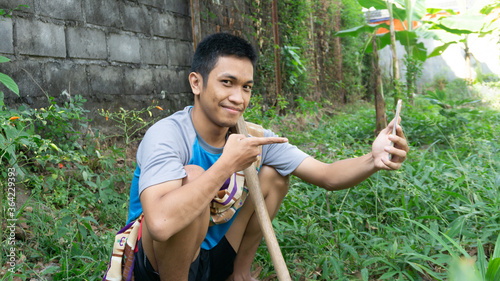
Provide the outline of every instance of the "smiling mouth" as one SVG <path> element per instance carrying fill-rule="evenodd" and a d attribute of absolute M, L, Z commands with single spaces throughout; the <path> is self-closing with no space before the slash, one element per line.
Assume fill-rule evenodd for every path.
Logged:
<path fill-rule="evenodd" d="M 226 106 L 222 105 L 223 108 L 231 112 L 238 113 L 244 112 L 243 111 L 243 109 L 229 106 Z"/>

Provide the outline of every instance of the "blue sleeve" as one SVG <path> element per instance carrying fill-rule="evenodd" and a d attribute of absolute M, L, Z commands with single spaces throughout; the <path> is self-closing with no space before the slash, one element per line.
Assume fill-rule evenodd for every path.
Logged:
<path fill-rule="evenodd" d="M 126 224 L 128 224 L 140 216 L 140 215 L 143 211 L 139 196 L 139 185 L 140 169 L 138 165 L 137 165 L 131 185 L 130 192 L 129 206 L 128 219 Z"/>

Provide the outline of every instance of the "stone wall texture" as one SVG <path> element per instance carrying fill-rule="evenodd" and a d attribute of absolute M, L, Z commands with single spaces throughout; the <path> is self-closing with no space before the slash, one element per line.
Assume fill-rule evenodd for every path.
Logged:
<path fill-rule="evenodd" d="M 0 55 L 7 57 L 12 61 L 0 64 L 0 71 L 12 77 L 20 89 L 20 98 L 0 84 L 0 91 L 4 91 L 6 104 L 13 107 L 23 104 L 36 108 L 48 105 L 47 94 L 62 103 L 68 96 L 60 94 L 66 92 L 72 95 L 81 95 L 88 101 L 85 105 L 93 116 L 98 109 L 116 110 L 121 107 L 128 109 L 146 107 L 156 100 L 169 113 L 192 103 L 192 95 L 187 78 L 193 53 L 193 41 L 190 0 L 0 0 L 0 9 L 11 10 L 22 4 L 30 6 L 13 12 L 11 17 L 0 20 Z M 249 12 L 247 0 L 209 0 L 200 2 L 201 28 L 203 36 L 219 31 L 225 31 L 240 35 L 249 34 L 251 23 L 242 15 Z"/>

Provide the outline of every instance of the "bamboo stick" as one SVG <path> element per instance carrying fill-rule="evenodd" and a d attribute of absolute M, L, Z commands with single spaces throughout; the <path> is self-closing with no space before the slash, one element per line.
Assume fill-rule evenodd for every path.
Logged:
<path fill-rule="evenodd" d="M 279 280 L 282 281 L 292 281 L 282 254 L 275 234 L 272 225 L 262 193 L 259 182 L 257 172 L 253 164 L 251 166 L 244 170 L 246 182 L 248 188 L 255 207 L 255 212 L 264 237 L 274 266 Z M 245 121 L 241 116 L 236 126 L 237 133 L 248 136 Z"/>

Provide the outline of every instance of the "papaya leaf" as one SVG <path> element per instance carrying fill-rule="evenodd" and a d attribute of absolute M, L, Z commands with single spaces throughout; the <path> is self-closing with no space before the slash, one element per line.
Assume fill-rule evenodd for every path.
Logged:
<path fill-rule="evenodd" d="M 369 24 L 365 24 L 357 27 L 336 32 L 334 35 L 336 36 L 343 37 L 349 36 L 354 37 L 356 37 L 366 32 L 371 33 L 378 29 L 379 28 L 389 28 L 388 24 L 383 23 L 381 24 L 373 25 Z"/>
<path fill-rule="evenodd" d="M 445 17 L 440 20 L 440 26 L 447 31 L 456 34 L 468 34 L 473 33 L 480 32 L 484 24 L 484 16 L 478 15 L 450 15 L 452 16 Z"/>
<path fill-rule="evenodd" d="M 373 7 L 378 10 L 385 9 L 387 9 L 387 5 L 385 1 L 383 0 L 358 0 L 358 3 L 363 7 L 369 9 L 372 7 Z"/>
<path fill-rule="evenodd" d="M 447 12 L 451 14 L 452 15 L 456 15 L 457 13 L 452 9 L 433 8 L 427 8 L 427 13 L 432 15 L 435 14 L 439 13 L 440 12 Z"/>

